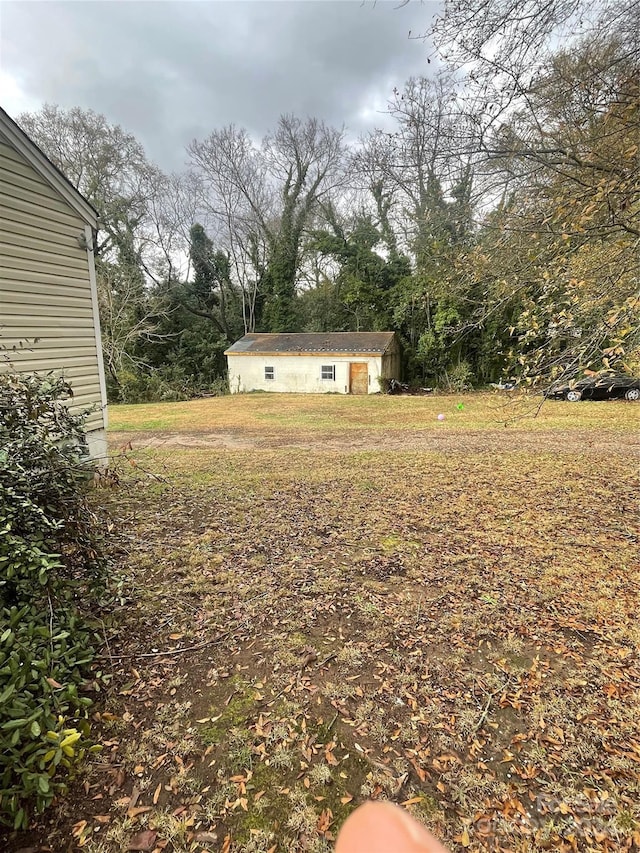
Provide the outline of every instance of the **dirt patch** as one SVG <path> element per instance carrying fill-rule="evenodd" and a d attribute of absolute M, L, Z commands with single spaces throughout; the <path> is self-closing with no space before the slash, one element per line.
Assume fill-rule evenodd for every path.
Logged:
<path fill-rule="evenodd" d="M 161 449 L 165 448 L 241 450 L 283 448 L 334 452 L 339 451 L 427 452 L 461 455 L 469 454 L 552 453 L 560 455 L 591 454 L 623 454 L 635 458 L 640 457 L 640 436 L 627 433 L 597 434 L 593 430 L 531 431 L 508 428 L 492 430 L 463 431 L 444 428 L 400 431 L 366 431 L 321 434 L 257 431 L 228 431 L 160 432 L 134 431 L 109 433 L 109 444 L 113 452 L 123 448 L 138 449 Z"/>
<path fill-rule="evenodd" d="M 170 433 L 148 432 L 114 432 L 109 434 L 109 446 L 115 449 L 169 448 L 174 447 L 189 449 L 193 448 L 208 449 L 251 449 L 259 445 L 258 438 L 225 432 L 219 433 Z"/>

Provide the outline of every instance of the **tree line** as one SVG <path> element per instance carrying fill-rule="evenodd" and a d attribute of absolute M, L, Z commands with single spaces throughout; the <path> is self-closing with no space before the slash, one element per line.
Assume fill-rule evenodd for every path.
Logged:
<path fill-rule="evenodd" d="M 640 238 L 639 82 L 638 9 L 633 2 L 604 2 L 588 7 L 582 0 L 512 1 L 452 0 L 434 26 L 433 75 L 410 79 L 390 96 L 386 126 L 349 145 L 344 131 L 314 118 L 283 115 L 260 142 L 235 125 L 219 128 L 187 146 L 188 168 L 180 174 L 167 174 L 154 165 L 134 136 L 92 111 L 51 106 L 18 117 L 22 127 L 98 210 L 101 224 L 95 249 L 105 363 L 111 400 L 176 399 L 224 390 L 224 348 L 246 332 L 395 330 L 403 343 L 405 379 L 419 384 L 438 383 L 458 389 L 510 377 L 532 385 L 607 367 L 632 373 L 640 368 L 638 253 Z"/>

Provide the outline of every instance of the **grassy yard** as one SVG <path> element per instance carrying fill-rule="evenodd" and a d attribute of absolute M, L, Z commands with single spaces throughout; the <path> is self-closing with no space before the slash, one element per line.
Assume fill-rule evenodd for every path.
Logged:
<path fill-rule="evenodd" d="M 317 395 L 254 393 L 245 395 L 171 403 L 110 406 L 109 413 L 111 430 L 117 432 L 136 432 L 145 431 L 205 433 L 214 430 L 237 430 L 262 433 L 276 430 L 281 437 L 293 430 L 314 436 L 327 431 L 374 431 L 379 433 L 391 430 L 425 430 L 439 424 L 437 414 L 444 414 L 447 428 L 459 430 L 488 430 L 504 427 L 529 431 L 573 429 L 608 430 L 629 430 L 634 422 L 640 424 L 640 413 L 637 408 L 622 402 L 583 405 L 548 402 L 541 406 L 542 398 L 508 394 L 440 395 L 413 397 Z"/>
<path fill-rule="evenodd" d="M 54 850 L 81 848 L 89 853 L 114 853 L 131 849 L 236 853 L 329 852 L 343 818 L 370 796 L 400 802 L 455 850 L 620 850 L 640 847 L 640 717 L 638 515 L 638 407 L 628 403 L 546 403 L 535 419 L 522 417 L 532 404 L 487 395 L 429 398 L 351 398 L 255 394 L 187 403 L 111 407 L 112 446 L 127 449 L 116 465 L 122 484 L 99 493 L 114 517 L 113 571 L 120 577 L 122 601 L 107 621 L 100 668 L 112 681 L 95 708 L 95 733 L 105 745 L 101 757 L 40 832 Z"/>

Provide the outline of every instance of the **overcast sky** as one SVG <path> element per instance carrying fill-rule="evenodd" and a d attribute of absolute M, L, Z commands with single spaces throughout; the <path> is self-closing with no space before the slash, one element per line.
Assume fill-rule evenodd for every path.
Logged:
<path fill-rule="evenodd" d="M 402 8 L 399 0 L 252 0 L 229 2 L 115 2 L 0 2 L 0 104 L 13 116 L 47 102 L 92 109 L 136 135 L 152 159 L 166 169 L 179 169 L 184 164 L 184 144 L 232 122 L 261 137 L 284 112 L 315 116 L 339 126 L 345 124 L 351 137 L 384 122 L 382 112 L 394 86 L 400 87 L 409 76 L 432 73 L 433 65 L 427 65 L 430 44 L 408 36 L 425 33 L 439 4 L 414 0 Z"/>

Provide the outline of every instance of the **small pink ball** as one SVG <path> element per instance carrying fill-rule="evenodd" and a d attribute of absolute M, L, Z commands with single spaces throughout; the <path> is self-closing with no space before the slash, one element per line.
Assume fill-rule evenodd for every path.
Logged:
<path fill-rule="evenodd" d="M 445 415 L 441 413 L 439 415 L 438 413 L 437 419 L 440 421 L 444 421 L 445 419 Z"/>

